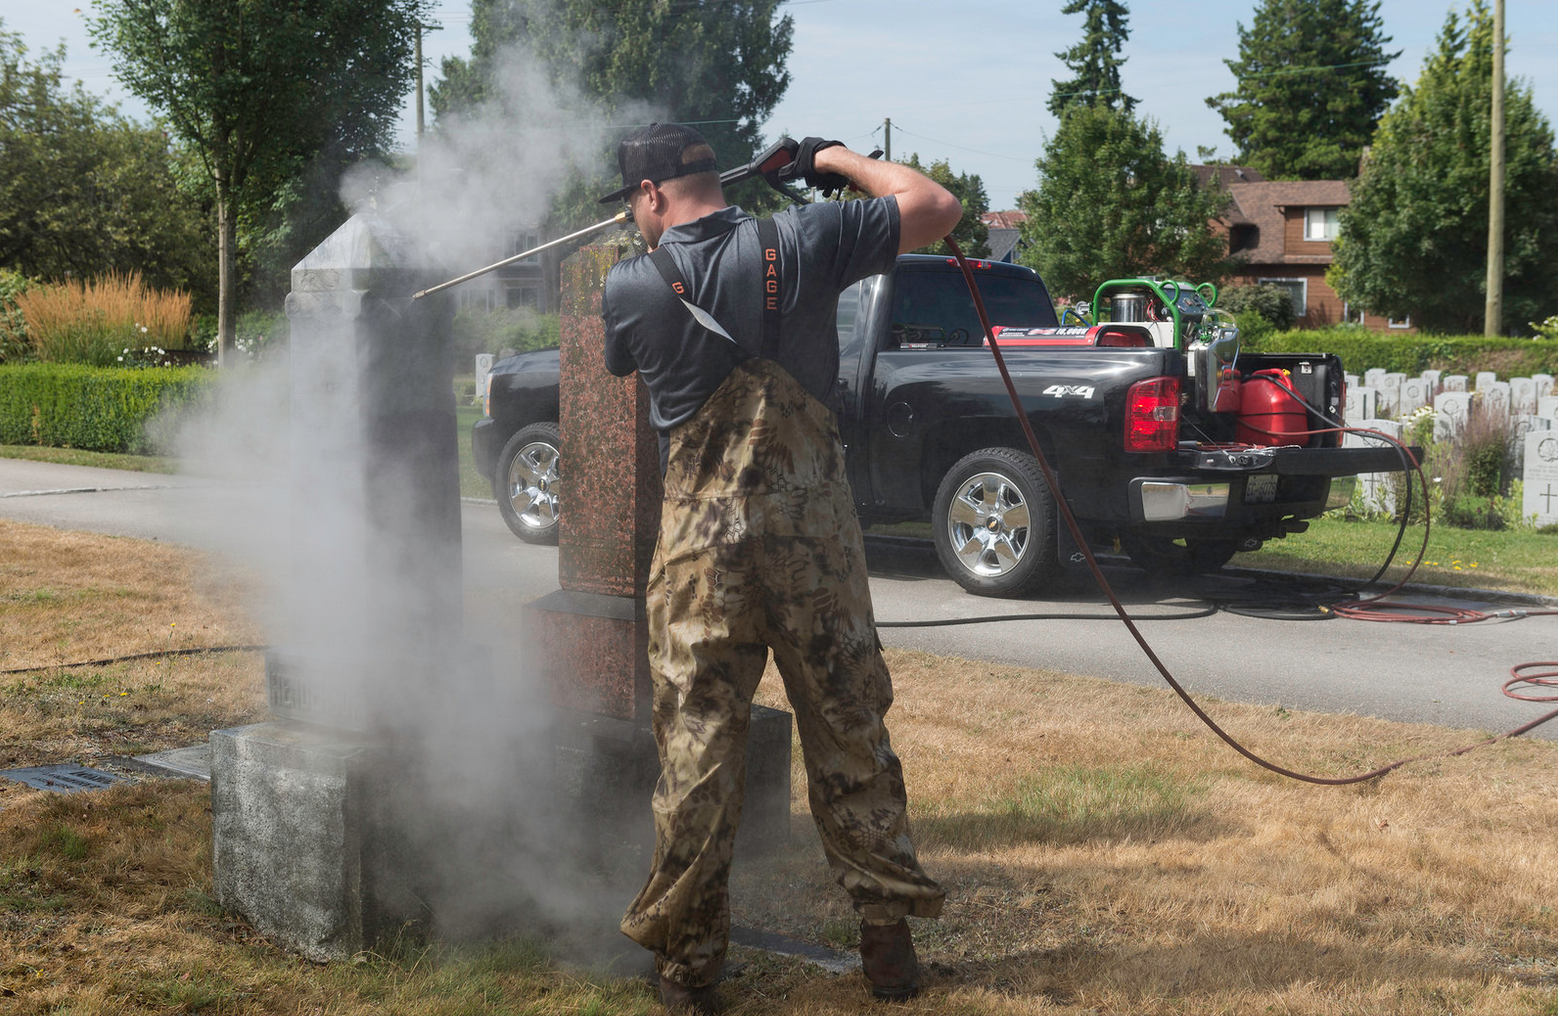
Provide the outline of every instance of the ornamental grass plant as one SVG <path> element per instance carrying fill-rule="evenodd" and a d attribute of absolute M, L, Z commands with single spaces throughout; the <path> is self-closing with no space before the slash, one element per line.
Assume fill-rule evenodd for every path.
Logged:
<path fill-rule="evenodd" d="M 26 340 L 32 356 L 41 361 L 83 363 L 95 366 L 121 365 L 128 352 L 154 347 L 166 350 L 186 348 L 193 300 L 188 292 L 159 290 L 146 285 L 138 272 L 122 273 L 113 272 L 93 280 L 75 280 L 37 285 L 16 294 L 11 300 L 25 322 Z"/>

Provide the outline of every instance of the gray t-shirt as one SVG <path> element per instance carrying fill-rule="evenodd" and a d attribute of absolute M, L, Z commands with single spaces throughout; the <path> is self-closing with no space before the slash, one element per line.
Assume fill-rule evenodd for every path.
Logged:
<path fill-rule="evenodd" d="M 607 275 L 603 299 L 606 368 L 619 377 L 639 370 L 651 395 L 650 424 L 663 432 L 691 418 L 739 362 L 760 354 L 762 339 L 761 247 L 755 218 L 732 205 L 698 220 L 671 227 L 660 240 L 689 284 L 688 300 L 708 313 L 735 339 L 734 343 L 698 324 L 645 254 L 617 263 Z M 838 367 L 836 316 L 838 293 L 856 281 L 893 268 L 900 238 L 897 199 L 890 198 L 820 203 L 788 208 L 774 216 L 779 239 L 782 307 L 777 360 L 808 392 L 833 409 Z"/>

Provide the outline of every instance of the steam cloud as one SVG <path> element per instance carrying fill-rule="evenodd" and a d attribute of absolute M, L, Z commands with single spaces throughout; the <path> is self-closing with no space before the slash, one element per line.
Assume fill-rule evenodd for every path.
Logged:
<path fill-rule="evenodd" d="M 225 374 L 211 412 L 182 429 L 179 448 L 187 472 L 223 479 L 191 527 L 208 535 L 203 541 L 262 575 L 266 592 L 254 606 L 276 646 L 296 646 L 313 658 L 341 665 L 318 667 L 322 681 L 337 673 L 342 695 L 362 697 L 376 729 L 390 733 L 381 783 L 393 793 L 403 847 L 429 861 L 416 886 L 442 934 L 547 933 L 567 929 L 598 958 L 615 949 L 641 955 L 614 928 L 634 885 L 606 885 L 601 864 L 584 871 L 579 847 L 598 845 L 601 833 L 557 801 L 545 697 L 519 659 L 495 651 L 488 673 L 472 662 L 458 621 L 472 604 L 434 604 L 457 618 L 451 636 L 430 635 L 414 659 L 386 660 L 376 644 L 384 614 L 412 614 L 428 595 L 418 547 L 400 548 L 380 527 L 404 528 L 409 507 L 378 504 L 355 478 L 368 474 L 366 487 L 391 491 L 418 483 L 384 460 L 365 470 L 362 443 L 339 438 L 360 430 L 359 405 L 375 394 L 315 402 L 297 376 L 307 361 L 298 342 L 289 363 L 277 356 Z M 629 103 L 595 105 L 576 87 L 554 85 L 531 54 L 516 48 L 499 58 L 493 99 L 481 109 L 424 136 L 418 172 L 397 173 L 380 164 L 359 165 L 342 180 L 341 198 L 356 212 L 388 219 L 434 262 L 461 273 L 497 259 L 505 230 L 535 228 L 575 169 L 596 167 L 622 124 L 657 119 L 655 109 Z M 411 518 L 408 524 L 437 529 L 438 520 Z M 634 883 L 648 858 L 627 865 Z"/>

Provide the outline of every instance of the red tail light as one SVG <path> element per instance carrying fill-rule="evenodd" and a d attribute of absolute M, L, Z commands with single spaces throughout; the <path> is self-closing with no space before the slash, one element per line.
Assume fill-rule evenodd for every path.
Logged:
<path fill-rule="evenodd" d="M 1126 406 L 1125 427 L 1125 450 L 1129 452 L 1160 452 L 1173 450 L 1178 444 L 1180 383 L 1178 377 L 1166 376 L 1138 382 L 1129 389 Z"/>

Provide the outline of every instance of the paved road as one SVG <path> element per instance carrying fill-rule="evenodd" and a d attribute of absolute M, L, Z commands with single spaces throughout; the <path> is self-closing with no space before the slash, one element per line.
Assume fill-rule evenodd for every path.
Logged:
<path fill-rule="evenodd" d="M 1276 621 L 1223 612 L 1193 620 L 1144 621 L 1141 627 L 1166 664 L 1193 692 L 1234 700 L 1437 723 L 1469 729 L 1505 730 L 1536 716 L 1542 707 L 1505 698 L 1499 689 L 1512 664 L 1558 657 L 1558 616 L 1464 626 L 1420 626 L 1346 621 Z M 1073 615 L 1065 619 L 929 628 L 884 628 L 883 643 L 998 663 L 1042 667 L 1148 685 L 1161 681 L 1119 621 L 1076 619 L 1109 612 L 1086 575 L 1073 576 L 1037 597 L 1015 602 L 969 597 L 943 576 L 928 547 L 875 542 L 871 546 L 873 596 L 880 621 L 1029 613 Z M 66 528 L 264 554 L 265 527 L 286 515 L 280 499 L 263 485 L 66 466 L 0 459 L 0 516 Z M 474 636 L 499 646 L 513 641 L 512 607 L 556 587 L 556 550 L 525 546 L 510 535 L 491 505 L 466 503 L 463 510 L 467 604 L 477 604 Z M 1178 614 L 1200 604 L 1199 597 L 1249 591 L 1250 579 L 1222 576 L 1177 586 L 1153 583 L 1132 568 L 1114 567 L 1107 572 L 1135 616 Z M 1415 601 L 1495 609 L 1509 604 L 1412 595 Z M 1558 738 L 1558 720 L 1535 735 Z"/>

